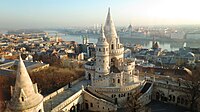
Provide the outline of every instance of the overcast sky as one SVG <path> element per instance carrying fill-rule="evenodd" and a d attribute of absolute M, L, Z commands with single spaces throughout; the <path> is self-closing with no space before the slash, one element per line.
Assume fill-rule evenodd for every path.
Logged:
<path fill-rule="evenodd" d="M 127 26 L 131 23 L 133 25 L 161 25 L 194 24 L 200 24 L 200 0 L 0 0 L 0 28 L 48 28 L 57 27 L 80 26 L 92 26 L 95 24 L 100 24 L 104 23 L 107 13 L 108 7 L 110 7 L 113 18 L 115 22 L 115 25 L 120 26 Z"/>

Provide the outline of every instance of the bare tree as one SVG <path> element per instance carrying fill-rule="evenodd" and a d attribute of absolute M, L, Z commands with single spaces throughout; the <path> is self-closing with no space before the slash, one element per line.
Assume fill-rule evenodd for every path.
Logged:
<path fill-rule="evenodd" d="M 193 112 L 198 111 L 196 107 L 197 107 L 198 103 L 199 103 L 198 100 L 200 100 L 200 67 L 196 67 L 198 68 L 192 70 L 192 74 L 191 74 L 187 76 L 185 81 L 182 83 L 187 87 L 188 91 L 188 94 L 190 102 L 190 110 Z"/>
<path fill-rule="evenodd" d="M 142 107 L 141 103 L 138 101 L 138 99 L 140 95 L 140 93 L 138 92 L 135 93 L 129 96 L 127 100 L 128 100 L 125 105 L 126 111 L 129 112 L 140 112 L 140 111 Z"/>

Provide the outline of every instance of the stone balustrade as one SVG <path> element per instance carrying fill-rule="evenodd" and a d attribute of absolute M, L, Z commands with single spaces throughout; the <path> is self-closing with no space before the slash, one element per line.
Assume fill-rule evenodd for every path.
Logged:
<path fill-rule="evenodd" d="M 124 50 L 123 46 L 122 48 L 117 49 L 113 50 L 110 51 L 110 54 L 123 54 Z"/>
<path fill-rule="evenodd" d="M 173 80 L 164 80 L 161 78 L 165 78 L 161 76 L 157 78 L 153 77 L 146 77 L 146 80 L 149 81 L 154 82 L 154 85 L 160 87 L 165 88 L 169 88 L 176 91 L 181 91 L 186 92 L 188 87 L 187 87 L 183 84 L 180 83 L 180 86 L 178 82 L 174 82 Z"/>
<path fill-rule="evenodd" d="M 153 88 L 153 84 L 155 83 L 151 83 L 151 85 L 147 91 L 138 98 L 138 101 L 143 105 L 145 105 L 151 102 L 151 97 L 150 97 L 152 94 Z"/>
<path fill-rule="evenodd" d="M 101 88 L 103 87 L 94 87 L 95 91 L 100 92 L 124 92 L 129 91 L 133 89 L 135 89 L 139 87 L 140 87 L 141 83 L 136 83 L 134 84 L 121 87 L 107 87 Z"/>

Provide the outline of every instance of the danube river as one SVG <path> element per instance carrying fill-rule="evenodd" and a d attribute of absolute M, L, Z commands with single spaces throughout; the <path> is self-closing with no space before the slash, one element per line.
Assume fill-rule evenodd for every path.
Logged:
<path fill-rule="evenodd" d="M 178 50 L 179 48 L 183 47 L 183 46 L 185 42 L 188 47 L 200 47 L 200 44 L 198 43 L 187 42 L 179 41 L 162 41 L 158 40 L 158 42 L 161 48 L 170 51 Z M 145 48 L 151 48 L 152 44 L 152 40 L 151 39 L 133 38 L 126 38 L 120 37 L 120 41 L 125 45 L 129 45 L 140 44 Z M 67 33 L 67 35 L 59 33 L 58 37 L 59 35 L 63 40 L 68 41 L 76 41 L 78 43 L 82 43 L 82 36 L 80 35 L 68 35 Z M 96 43 L 98 38 L 98 36 L 97 35 L 93 36 L 91 36 L 93 35 L 89 36 L 89 42 L 92 43 Z M 50 36 L 55 36 L 55 31 L 53 34 L 52 32 L 48 32 Z"/>
<path fill-rule="evenodd" d="M 200 38 L 199 40 L 200 35 L 198 35 L 196 39 L 187 39 L 190 41 L 185 41 L 179 40 L 173 41 L 165 39 L 156 39 L 156 41 L 158 41 L 160 48 L 165 49 L 169 51 L 172 51 L 177 50 L 182 47 L 186 42 L 187 47 L 191 47 L 200 48 Z M 120 41 L 125 45 L 129 45 L 140 44 L 145 48 L 151 48 L 152 46 L 152 39 L 148 38 L 139 38 L 141 37 L 136 38 L 126 37 L 120 36 Z M 60 33 L 57 35 L 63 39 L 63 40 L 68 41 L 75 41 L 80 44 L 81 42 L 82 44 L 82 36 L 80 35 L 67 35 Z M 88 38 L 90 43 L 96 43 L 98 38 L 98 35 L 89 35 Z M 54 30 L 55 31 L 49 30 L 45 30 L 45 32 L 48 32 L 49 36 L 55 36 L 58 32 Z M 3 31 L 1 30 L 0 32 L 4 34 L 7 34 L 7 31 Z M 192 34 L 190 37 L 194 37 Z"/>

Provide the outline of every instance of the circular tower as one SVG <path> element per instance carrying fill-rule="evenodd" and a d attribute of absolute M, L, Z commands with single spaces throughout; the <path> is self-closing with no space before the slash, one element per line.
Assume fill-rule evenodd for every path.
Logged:
<path fill-rule="evenodd" d="M 94 78 L 96 79 L 102 76 L 102 75 L 106 75 L 109 74 L 109 45 L 106 38 L 105 38 L 103 26 L 101 27 L 100 36 L 96 45 L 96 65 L 95 72 L 96 70 L 95 76 Z"/>

